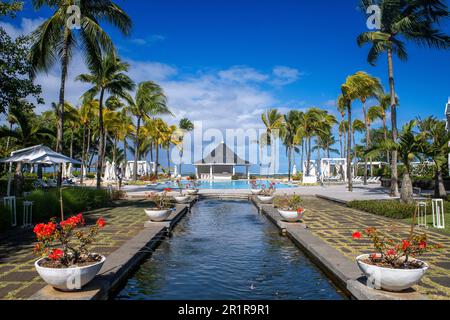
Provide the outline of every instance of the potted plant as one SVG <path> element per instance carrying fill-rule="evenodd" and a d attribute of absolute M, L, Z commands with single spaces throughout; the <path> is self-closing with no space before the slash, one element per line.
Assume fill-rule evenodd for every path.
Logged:
<path fill-rule="evenodd" d="M 251 187 L 251 192 L 253 195 L 257 195 L 261 194 L 262 190 L 261 186 L 258 184 L 256 180 L 252 180 L 250 181 Z"/>
<path fill-rule="evenodd" d="M 163 192 L 157 193 L 154 192 L 147 194 L 147 198 L 153 202 L 154 202 L 155 206 L 154 208 L 146 209 L 145 208 L 145 212 L 151 221 L 156 222 L 161 222 L 166 220 L 170 215 L 172 211 L 173 205 L 170 200 L 168 193 L 172 192 L 172 188 L 166 188 Z"/>
<path fill-rule="evenodd" d="M 177 184 L 179 192 L 179 195 L 173 197 L 177 203 L 185 203 L 190 197 L 186 195 L 183 194 L 183 186 L 181 180 L 182 179 L 176 179 L 175 182 Z"/>
<path fill-rule="evenodd" d="M 303 201 L 299 195 L 294 195 L 290 197 L 277 198 L 275 201 L 275 207 L 278 211 L 283 220 L 289 222 L 297 222 L 303 219 L 305 210 L 302 206 Z"/>
<path fill-rule="evenodd" d="M 186 191 L 188 195 L 197 195 L 199 192 L 199 188 L 198 190 L 199 184 L 196 180 L 192 180 L 186 187 Z"/>
<path fill-rule="evenodd" d="M 36 270 L 42 279 L 49 285 L 61 291 L 72 291 L 79 290 L 94 279 L 102 267 L 106 259 L 103 255 L 91 252 L 87 249 L 94 241 L 100 229 L 105 226 L 105 220 L 102 218 L 98 219 L 95 225 L 91 227 L 86 231 L 78 229 L 86 224 L 81 214 L 80 214 L 58 223 L 53 219 L 46 224 L 42 223 L 35 226 L 34 231 L 38 241 L 33 251 L 42 257 L 34 263 Z M 55 247 L 55 242 L 59 242 L 61 247 Z"/>
<path fill-rule="evenodd" d="M 262 190 L 258 198 L 262 203 L 269 204 L 273 202 L 275 191 L 276 193 L 275 183 L 273 182 L 271 183 L 270 184 L 268 189 L 265 185 L 262 185 Z"/>
<path fill-rule="evenodd" d="M 357 263 L 362 272 L 368 277 L 368 285 L 376 289 L 383 289 L 388 291 L 399 292 L 407 289 L 417 284 L 425 274 L 429 267 L 428 264 L 416 258 L 424 253 L 441 247 L 440 245 L 430 246 L 427 243 L 427 236 L 414 234 L 413 227 L 409 239 L 398 242 L 385 236 L 380 234 L 376 228 L 370 228 L 365 231 L 366 237 L 372 241 L 375 251 L 374 253 L 361 255 L 356 258 Z M 362 239 L 362 232 L 354 232 L 353 239 Z"/>

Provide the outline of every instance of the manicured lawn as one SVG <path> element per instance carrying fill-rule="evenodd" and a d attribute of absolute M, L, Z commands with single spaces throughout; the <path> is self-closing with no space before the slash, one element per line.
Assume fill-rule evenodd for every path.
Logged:
<path fill-rule="evenodd" d="M 450 202 L 446 202 L 445 207 L 446 212 L 445 217 L 446 228 L 445 229 L 441 229 L 439 230 L 447 233 L 450 234 Z M 427 220 L 429 228 L 433 229 L 434 231 L 432 219 L 431 208 L 429 208 L 428 213 Z M 411 223 L 412 222 L 412 218 L 410 218 L 402 220 L 407 223 Z"/>

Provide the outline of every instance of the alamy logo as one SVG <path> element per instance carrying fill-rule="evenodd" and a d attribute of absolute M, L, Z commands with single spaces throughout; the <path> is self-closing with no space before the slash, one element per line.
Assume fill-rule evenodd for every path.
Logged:
<path fill-rule="evenodd" d="M 80 29 L 81 27 L 81 10 L 79 5 L 72 5 L 68 7 L 66 12 L 69 16 L 67 20 L 66 24 L 69 29 Z"/>
<path fill-rule="evenodd" d="M 368 16 L 368 18 L 366 24 L 368 29 L 371 30 L 380 30 L 381 28 L 381 10 L 379 6 L 377 5 L 370 5 L 369 7 L 368 5 L 366 12 Z"/>

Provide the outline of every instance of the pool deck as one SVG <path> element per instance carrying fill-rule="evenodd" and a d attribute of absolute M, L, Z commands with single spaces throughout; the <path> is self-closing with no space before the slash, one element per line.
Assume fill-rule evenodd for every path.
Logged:
<path fill-rule="evenodd" d="M 350 294 L 354 298 L 360 300 L 421 300 L 425 299 L 434 300 L 450 300 L 450 236 L 430 230 L 426 231 L 430 244 L 444 244 L 443 250 L 427 253 L 422 258 L 431 266 L 420 284 L 409 291 L 401 293 L 391 293 L 383 291 L 370 289 L 365 285 L 365 279 L 356 265 L 355 258 L 362 253 L 369 253 L 373 250 L 370 241 L 366 240 L 356 241 L 352 239 L 352 232 L 364 230 L 370 227 L 375 227 L 380 231 L 400 240 L 408 237 L 410 230 L 410 226 L 399 221 L 355 210 L 339 204 L 315 197 L 305 197 L 306 216 L 303 223 L 291 223 L 281 222 L 281 218 L 272 205 L 260 205 L 256 199 L 252 199 L 272 221 L 303 250 L 333 279 L 340 288 Z M 395 231 L 390 230 L 395 226 Z"/>
<path fill-rule="evenodd" d="M 399 239 L 404 238 L 409 231 L 409 226 L 395 220 L 366 213 L 314 196 L 319 194 L 321 187 L 285 189 L 282 194 L 298 193 L 305 196 L 305 205 L 307 212 L 304 223 L 284 223 L 272 205 L 261 205 L 263 212 L 315 262 L 330 276 L 343 291 L 356 299 L 450 299 L 450 236 L 429 230 L 427 232 L 431 243 L 440 243 L 444 245 L 444 250 L 425 254 L 424 259 L 432 266 L 421 284 L 408 293 L 391 294 L 367 288 L 354 260 L 357 255 L 371 251 L 370 243 L 366 241 L 354 242 L 351 237 L 354 231 L 363 230 L 368 227 L 376 227 L 383 232 L 387 232 L 393 224 L 397 226 L 395 233 L 391 235 Z M 106 299 L 152 251 L 167 234 L 188 211 L 186 205 L 180 205 L 175 213 L 164 223 L 148 223 L 143 210 L 148 203 L 141 199 L 146 192 L 140 190 L 127 194 L 132 201 L 119 202 L 114 207 L 99 210 L 86 214 L 87 222 L 94 223 L 98 217 L 103 216 L 108 222 L 94 251 L 109 256 L 99 275 L 90 286 L 77 293 L 60 293 L 46 286 L 34 270 L 34 262 L 37 258 L 32 254 L 33 236 L 30 229 L 0 237 L 0 299 L 71 300 L 96 299 Z M 364 194 L 371 199 L 388 199 L 387 195 L 377 187 L 361 188 L 352 195 L 343 196 L 343 192 L 326 187 L 322 196 L 329 197 L 344 202 L 355 198 L 360 199 Z M 218 197 L 226 199 L 231 198 L 250 199 L 250 192 L 241 190 L 201 190 L 200 198 Z M 260 205 L 257 200 L 253 199 L 256 205 Z"/>

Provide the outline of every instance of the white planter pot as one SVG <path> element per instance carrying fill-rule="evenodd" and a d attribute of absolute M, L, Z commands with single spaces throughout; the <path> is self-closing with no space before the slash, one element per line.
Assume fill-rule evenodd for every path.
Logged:
<path fill-rule="evenodd" d="M 76 267 L 63 269 L 49 268 L 41 267 L 40 264 L 45 258 L 39 260 L 35 262 L 35 266 L 36 270 L 42 279 L 49 285 L 59 290 L 64 291 L 74 291 L 82 289 L 82 287 L 92 281 L 101 269 L 106 259 L 103 255 L 102 260 L 92 265 L 83 267 Z"/>
<path fill-rule="evenodd" d="M 170 215 L 172 211 L 173 210 L 158 210 L 146 209 L 145 212 L 151 221 L 156 222 L 161 222 L 167 220 L 167 219 Z"/>
<path fill-rule="evenodd" d="M 274 198 L 273 196 L 258 196 L 259 201 L 261 201 L 263 203 L 272 203 Z"/>
<path fill-rule="evenodd" d="M 189 189 L 185 191 L 188 193 L 186 194 L 193 195 L 197 195 L 199 191 L 198 189 Z"/>
<path fill-rule="evenodd" d="M 278 210 L 279 213 L 283 220 L 289 222 L 297 222 L 303 218 L 305 211 L 299 214 L 297 211 L 290 211 Z"/>
<path fill-rule="evenodd" d="M 188 201 L 190 197 L 188 196 L 175 196 L 174 198 L 177 203 L 184 203 Z"/>
<path fill-rule="evenodd" d="M 359 267 L 366 277 L 368 277 L 377 289 L 381 288 L 388 291 L 399 292 L 410 288 L 419 283 L 421 279 L 429 268 L 429 265 L 419 260 L 415 260 L 423 263 L 424 267 L 420 269 L 394 269 L 375 266 L 367 264 L 361 261 L 368 259 L 370 255 L 366 254 L 357 257 L 356 260 Z"/>
<path fill-rule="evenodd" d="M 258 195 L 263 191 L 260 189 L 251 189 L 251 193 L 254 195 Z"/>

